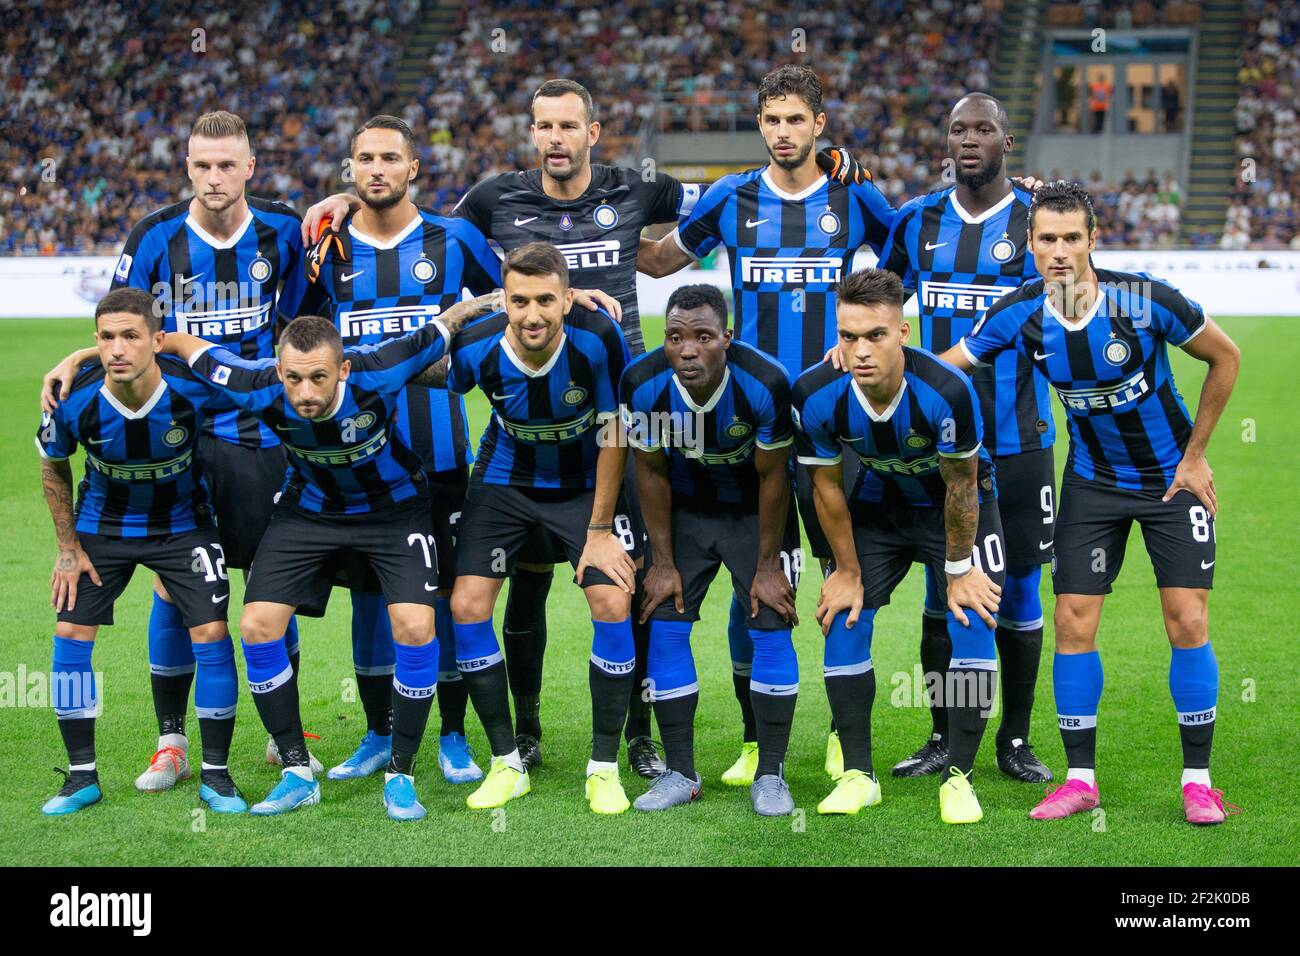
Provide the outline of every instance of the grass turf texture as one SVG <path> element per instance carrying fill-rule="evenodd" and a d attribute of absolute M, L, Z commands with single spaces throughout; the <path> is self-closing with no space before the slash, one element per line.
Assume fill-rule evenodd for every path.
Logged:
<path fill-rule="evenodd" d="M 0 709 L 0 864 L 367 864 L 578 864 L 1249 865 L 1293 863 L 1298 830 L 1284 795 L 1296 725 L 1295 693 L 1300 667 L 1291 649 L 1298 600 L 1287 569 L 1296 533 L 1295 476 L 1300 459 L 1284 401 L 1299 357 L 1292 318 L 1238 318 L 1223 323 L 1245 352 L 1242 376 L 1210 450 L 1222 509 L 1211 633 L 1222 673 L 1213 779 L 1246 812 L 1217 828 L 1192 828 L 1183 822 L 1179 796 L 1180 750 L 1167 681 L 1169 655 L 1150 566 L 1136 528 L 1125 568 L 1103 613 L 1100 642 L 1107 683 L 1100 714 L 1098 766 L 1105 815 L 1046 823 L 1025 819 L 1042 788 L 1012 782 L 996 771 L 990 722 L 974 779 L 986 819 L 976 826 L 950 827 L 939 822 L 936 778 L 895 782 L 888 768 L 925 740 L 930 722 L 914 687 L 923 575 L 916 567 L 877 619 L 873 652 L 879 688 L 873 718 L 875 760 L 885 802 L 852 818 L 818 818 L 814 806 L 832 787 L 822 769 L 828 710 L 821 677 L 822 642 L 814 617 L 819 575 L 807 572 L 799 592 L 800 626 L 794 631 L 803 681 L 786 773 L 801 814 L 791 819 L 760 819 L 750 811 L 748 790 L 724 787 L 717 779 L 738 753 L 741 729 L 731 684 L 725 633 L 729 592 L 724 575 L 714 585 L 693 642 L 703 690 L 697 725 L 697 762 L 706 786 L 700 803 L 662 813 L 599 817 L 588 812 L 581 793 L 591 731 L 587 679 L 590 626 L 586 605 L 562 568 L 551 593 L 543 711 L 545 764 L 533 777 L 533 794 L 494 814 L 470 812 L 463 802 L 470 789 L 446 785 L 436 767 L 437 708 L 417 768 L 417 791 L 430 812 L 424 822 L 398 825 L 383 816 L 379 780 L 322 783 L 323 804 L 276 819 L 201 814 L 196 776 L 166 794 L 140 794 L 132 786 L 153 750 L 157 732 L 150 700 L 145 632 L 151 576 L 141 569 L 116 607 L 117 626 L 102 629 L 94 657 L 107 697 L 96 740 L 105 802 L 68 818 L 42 818 L 37 808 L 61 783 L 49 768 L 67 764 L 53 715 L 46 707 L 15 707 L 11 695 Z M 1 670 L 11 689 L 19 666 L 43 674 L 49 670 L 53 618 L 47 590 L 54 544 L 32 446 L 39 375 L 89 336 L 89 321 L 13 321 L 0 324 L 9 350 L 0 372 L 0 529 Z M 302 620 L 304 727 L 322 736 L 312 747 L 328 768 L 348 756 L 366 727 L 352 682 L 348 596 L 336 590 L 327 618 Z M 267 793 L 278 773 L 262 760 L 266 736 L 247 692 L 242 690 L 230 769 L 252 803 Z M 1066 767 L 1053 713 L 1050 582 L 1044 574 L 1043 593 L 1049 621 L 1033 723 L 1035 748 L 1059 776 Z M 1173 350 L 1186 401 L 1194 408 L 1203 367 Z M 468 734 L 486 765 L 486 742 L 471 708 Z M 469 400 L 476 441 L 487 407 L 477 394 Z M 647 785 L 623 767 L 625 788 L 634 799 Z M 233 579 L 232 614 L 237 619 L 243 582 Z M 649 319 L 647 340 L 661 341 L 661 322 Z M 189 727 L 197 761 L 198 727 L 191 708 Z M 1065 463 L 1063 429 L 1056 464 Z"/>

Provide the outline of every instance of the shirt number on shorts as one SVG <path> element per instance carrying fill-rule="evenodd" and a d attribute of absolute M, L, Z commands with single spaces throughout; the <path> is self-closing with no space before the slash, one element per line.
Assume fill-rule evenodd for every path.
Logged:
<path fill-rule="evenodd" d="M 790 551 L 780 551 L 780 558 L 783 572 L 796 591 L 804 569 L 804 556 L 801 548 L 795 548 Z"/>
<path fill-rule="evenodd" d="M 626 552 L 633 552 L 636 543 L 629 516 L 617 513 L 614 517 L 613 526 L 613 532 L 619 539 Z"/>
<path fill-rule="evenodd" d="M 1042 522 L 1045 525 L 1051 525 L 1054 520 L 1053 488 L 1050 484 L 1043 486 L 1040 490 L 1040 505 L 1044 515 Z"/>
<path fill-rule="evenodd" d="M 1208 512 L 1203 506 L 1198 505 L 1189 508 L 1189 515 L 1192 527 L 1193 540 L 1202 543 L 1208 542 L 1213 538 L 1217 541 L 1217 535 Z"/>
<path fill-rule="evenodd" d="M 211 583 L 221 580 L 228 580 L 228 573 L 225 565 L 224 552 L 221 544 L 213 542 L 208 546 L 216 554 L 215 561 L 210 555 L 208 549 L 201 546 L 195 547 L 192 551 L 192 572 L 204 574 L 204 582 Z"/>
<path fill-rule="evenodd" d="M 1002 544 L 999 536 L 995 533 L 984 538 L 982 550 L 978 541 L 972 552 L 973 561 L 976 566 L 986 573 L 994 573 L 1002 571 L 1005 566 L 1005 559 Z"/>
<path fill-rule="evenodd" d="M 408 546 L 420 545 L 425 566 L 428 570 L 433 568 L 433 558 L 436 553 L 435 536 L 414 532 L 408 535 L 407 542 Z"/>

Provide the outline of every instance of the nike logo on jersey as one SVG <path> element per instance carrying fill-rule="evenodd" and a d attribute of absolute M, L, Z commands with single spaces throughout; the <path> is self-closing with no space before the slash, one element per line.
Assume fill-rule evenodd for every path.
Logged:
<path fill-rule="evenodd" d="M 746 227 L 750 229 L 767 222 L 770 221 L 770 217 L 756 220 L 748 219 L 746 221 Z"/>
<path fill-rule="evenodd" d="M 1039 546 L 1040 550 L 1046 550 L 1052 547 L 1054 543 L 1054 539 L 1044 543 L 1040 541 Z"/>
<path fill-rule="evenodd" d="M 200 273 L 189 277 L 181 276 L 178 280 L 179 285 L 183 286 L 197 280 L 202 277 L 206 273 Z"/>
<path fill-rule="evenodd" d="M 1045 359 L 1051 356 L 1056 354 L 1055 352 L 1047 353 L 1041 353 L 1035 350 L 1034 355 L 1034 360 L 1040 361 Z"/>
<path fill-rule="evenodd" d="M 533 217 L 522 218 L 516 217 L 514 220 L 514 226 L 521 226 L 534 221 L 540 217 L 536 216 L 531 216 Z"/>
<path fill-rule="evenodd" d="M 437 587 L 434 585 L 430 585 L 427 581 L 424 584 L 424 589 L 429 592 L 436 591 Z"/>
<path fill-rule="evenodd" d="M 936 243 L 932 243 L 927 241 L 925 245 L 926 251 L 930 251 L 947 245 L 949 242 Z"/>
<path fill-rule="evenodd" d="M 1201 567 L 1203 570 L 1207 570 L 1215 564 L 1215 561 L 1206 562 L 1202 560 Z"/>
<path fill-rule="evenodd" d="M 503 401 L 513 397 L 516 393 L 501 394 L 493 393 L 491 395 L 492 400 L 497 401 Z"/>
<path fill-rule="evenodd" d="M 88 445 L 101 445 L 109 441 L 109 439 L 95 439 L 88 438 L 84 441 Z"/>
<path fill-rule="evenodd" d="M 293 430 L 293 425 L 283 426 L 277 424 L 273 426 L 276 431 L 280 431 L 287 432 Z"/>
<path fill-rule="evenodd" d="M 228 597 L 228 592 L 220 595 L 214 595 L 210 598 L 213 604 L 219 604 L 223 601 Z"/>
<path fill-rule="evenodd" d="M 342 274 L 340 277 L 340 281 L 344 282 L 349 281 L 358 276 L 364 273 L 365 270 L 359 270 L 355 272 Z"/>

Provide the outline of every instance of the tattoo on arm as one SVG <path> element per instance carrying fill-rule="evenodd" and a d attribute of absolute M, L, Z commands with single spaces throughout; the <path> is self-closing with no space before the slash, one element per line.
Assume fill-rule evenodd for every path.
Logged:
<path fill-rule="evenodd" d="M 978 470 L 978 455 L 961 459 L 940 456 L 940 473 L 946 484 L 944 515 L 946 532 L 946 559 L 956 561 L 969 557 L 974 547 L 979 517 L 979 498 L 976 485 Z"/>
<path fill-rule="evenodd" d="M 429 366 L 411 380 L 409 384 L 414 384 L 434 388 L 440 388 L 445 387 L 449 365 L 449 357 L 445 356 L 437 362 Z"/>
<path fill-rule="evenodd" d="M 75 518 L 73 502 L 73 486 L 71 468 L 67 461 L 42 460 L 41 473 L 43 492 L 55 526 L 56 536 L 60 550 L 71 550 L 78 546 L 75 528 Z M 65 557 L 60 556 L 60 570 L 70 570 L 76 564 L 69 559 L 69 568 L 61 568 Z"/>

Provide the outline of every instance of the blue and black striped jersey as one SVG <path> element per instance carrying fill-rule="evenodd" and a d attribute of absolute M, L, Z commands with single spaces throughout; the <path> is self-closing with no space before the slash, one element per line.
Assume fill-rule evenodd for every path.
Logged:
<path fill-rule="evenodd" d="M 788 372 L 776 361 L 746 344 L 734 341 L 728 349 L 723 378 L 714 394 L 703 405 L 696 403 L 674 373 L 663 347 L 636 359 L 623 374 L 620 389 L 621 409 L 630 444 L 644 452 L 662 451 L 669 456 L 669 481 L 675 497 L 695 511 L 722 507 L 758 510 L 758 476 L 754 462 L 755 448 L 769 450 L 788 447 L 793 441 Z"/>
<path fill-rule="evenodd" d="M 765 167 L 723 177 L 706 190 L 685 222 L 672 234 L 683 251 L 699 259 L 721 244 L 726 249 L 732 275 L 736 338 L 776 358 L 793 375 L 818 363 L 837 339 L 834 284 L 851 270 L 854 254 L 865 244 L 880 255 L 893 222 L 894 210 L 873 182 L 848 186 L 822 176 L 800 194 L 788 194 L 774 185 Z"/>
<path fill-rule="evenodd" d="M 938 356 L 970 332 L 994 301 L 1038 274 L 1026 245 L 1030 192 L 1014 186 L 1005 198 L 979 215 L 971 215 L 959 204 L 955 186 L 913 199 L 899 209 L 880 266 L 899 275 L 907 291 L 918 293 L 920 345 Z M 1008 349 L 988 368 L 975 371 L 972 377 L 984 419 L 984 444 L 994 458 L 1051 447 L 1056 434 L 1047 383 L 1028 359 Z"/>
<path fill-rule="evenodd" d="M 306 420 L 296 413 L 286 397 L 273 360 L 246 361 L 219 347 L 207 348 L 192 358 L 193 369 L 207 384 L 229 396 L 240 407 L 256 415 L 278 435 L 286 450 L 290 467 L 281 502 L 308 512 L 330 515 L 376 513 L 426 492 L 423 462 L 394 432 L 397 403 L 408 382 L 445 354 L 449 333 L 436 319 L 408 335 L 378 344 L 347 349 L 343 356 L 352 363 L 349 376 L 339 384 L 335 406 L 322 418 Z"/>
<path fill-rule="evenodd" d="M 532 369 L 519 357 L 506 339 L 507 321 L 505 312 L 490 314 L 462 328 L 452 341 L 448 387 L 462 395 L 477 385 L 488 398 L 493 411 L 480 442 L 473 478 L 491 484 L 536 488 L 591 489 L 595 484 L 599 425 L 618 414 L 618 384 L 631 356 L 619 325 L 604 311 L 590 311 L 574 304 L 566 316 L 553 356 L 540 368 Z"/>
<path fill-rule="evenodd" d="M 965 374 L 924 350 L 904 346 L 904 376 L 899 390 L 888 407 L 877 413 L 850 374 L 836 370 L 829 362 L 805 371 L 795 382 L 793 393 L 798 461 L 806 465 L 833 465 L 841 460 L 841 442 L 850 445 L 863 465 L 850 499 L 892 507 L 943 508 L 947 489 L 939 469 L 939 457 L 966 458 L 976 454 L 980 458 L 978 485 L 981 501 L 996 498 L 991 460 L 982 443 L 983 426 L 974 389 Z"/>
<path fill-rule="evenodd" d="M 1174 382 L 1165 343 L 1182 346 L 1203 330 L 1207 321 L 1201 307 L 1169 284 L 1144 273 L 1125 273 L 1096 269 L 1100 294 L 1092 309 L 1074 323 L 1064 319 L 1047 298 L 1042 278 L 1029 282 L 994 305 L 970 335 L 960 341 L 968 359 L 978 364 L 991 362 L 1003 351 L 1013 350 L 1036 367 L 1056 389 L 1067 413 L 1071 439 L 1068 465 L 1078 476 L 1121 488 L 1164 491 L 1171 482 L 1191 433 L 1192 421 Z"/>
<path fill-rule="evenodd" d="M 111 288 L 130 286 L 149 291 L 165 306 L 164 331 L 180 331 L 217 343 L 246 359 L 273 358 L 278 317 L 285 322 L 299 315 L 306 289 L 300 216 L 287 204 L 248 197 L 249 216 L 228 240 L 219 241 L 203 230 L 189 214 L 189 199 L 164 207 L 141 219 L 132 229 L 116 267 Z M 248 448 L 273 447 L 279 442 L 249 414 L 233 411 L 205 422 L 206 433 Z"/>
<path fill-rule="evenodd" d="M 70 396 L 51 414 L 43 414 L 36 445 L 45 459 L 69 459 L 79 444 L 85 449 L 85 475 L 78 488 L 76 531 L 121 538 L 173 535 L 213 524 L 209 496 L 195 452 L 204 419 L 235 407 L 230 400 L 209 390 L 181 360 L 163 354 L 157 358 L 163 376 L 151 398 L 135 412 L 113 397 L 105 382 L 105 369 L 97 362 L 82 368 L 74 379 Z"/>
<path fill-rule="evenodd" d="M 340 233 L 342 256 L 332 251 L 322 266 L 318 282 L 328 303 L 322 312 L 333 317 L 346 347 L 374 343 L 409 333 L 433 319 L 461 299 L 464 288 L 474 296 L 488 293 L 501 285 L 498 260 L 479 231 L 465 219 L 441 217 L 421 209 L 404 232 L 384 243 L 362 234 L 351 216 Z M 427 471 L 438 472 L 459 468 L 470 462 L 467 419 L 463 398 L 444 389 L 410 384 L 398 402 L 397 433 L 423 460 Z"/>

